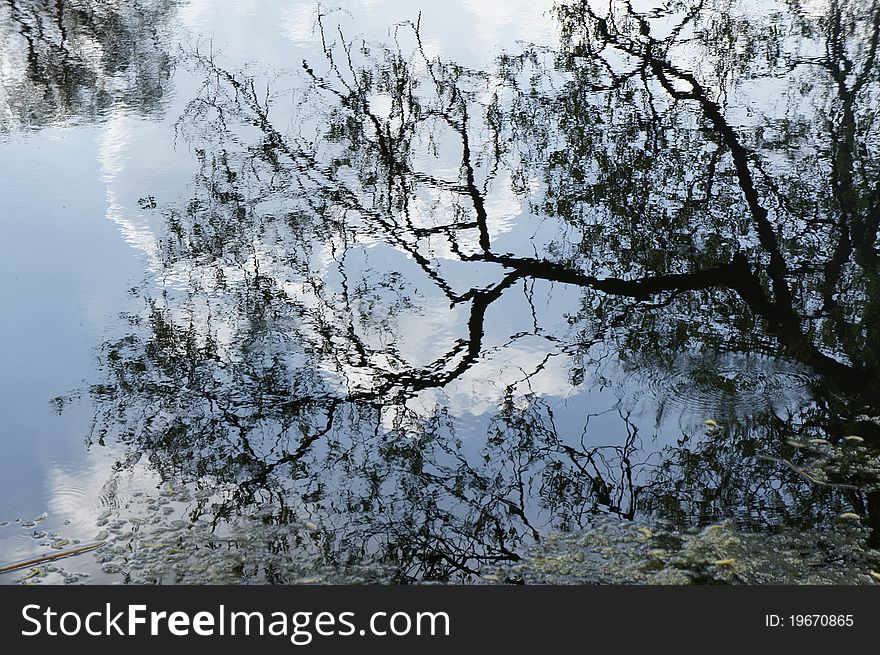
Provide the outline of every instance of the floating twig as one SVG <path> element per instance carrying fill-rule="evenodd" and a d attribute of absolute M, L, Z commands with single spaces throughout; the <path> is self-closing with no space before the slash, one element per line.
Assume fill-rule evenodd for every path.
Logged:
<path fill-rule="evenodd" d="M 43 563 L 91 551 L 96 549 L 104 543 L 102 542 L 96 542 L 69 549 L 55 552 L 18 562 L 0 566 L 0 574 L 18 570 Z"/>
<path fill-rule="evenodd" d="M 755 455 L 756 459 L 765 460 L 783 464 L 807 480 L 815 484 L 824 486 L 851 489 L 856 490 L 860 490 L 857 486 L 845 483 L 834 483 L 820 480 L 791 462 L 787 460 L 766 455 Z"/>

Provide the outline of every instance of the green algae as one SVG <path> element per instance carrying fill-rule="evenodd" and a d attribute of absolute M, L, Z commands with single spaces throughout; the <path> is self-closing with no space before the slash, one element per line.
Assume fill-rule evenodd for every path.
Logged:
<path fill-rule="evenodd" d="M 650 537 L 646 538 L 642 526 L 610 518 L 599 518 L 589 529 L 575 533 L 559 533 L 548 536 L 541 544 L 529 550 L 522 562 L 494 573 L 495 579 L 533 584 L 795 584 L 829 585 L 834 584 L 874 584 L 871 573 L 880 563 L 880 552 L 863 546 L 869 534 L 865 527 L 852 521 L 841 522 L 839 529 L 824 531 L 783 531 L 773 534 L 741 532 L 730 521 L 714 524 L 698 531 L 686 532 L 652 526 Z"/>

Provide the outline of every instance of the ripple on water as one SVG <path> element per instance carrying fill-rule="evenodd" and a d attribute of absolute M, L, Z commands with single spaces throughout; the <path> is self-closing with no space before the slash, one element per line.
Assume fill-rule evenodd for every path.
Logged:
<path fill-rule="evenodd" d="M 810 398 L 811 377 L 808 371 L 796 363 L 758 355 L 746 355 L 738 353 L 687 353 L 668 361 L 642 361 L 630 360 L 624 363 L 620 382 L 625 395 L 657 409 L 658 415 L 672 413 L 690 415 L 700 418 L 724 416 L 744 419 L 757 413 L 802 404 Z"/>
<path fill-rule="evenodd" d="M 0 565 L 25 560 L 94 541 L 101 528 L 95 525 L 102 513 L 110 515 L 120 511 L 147 488 L 155 488 L 156 476 L 140 468 L 121 471 L 117 465 L 121 458 L 115 449 L 98 452 L 79 468 L 49 462 L 43 482 L 44 496 L 42 513 L 26 514 L 19 505 L 17 511 L 0 517 Z M 0 584 L 10 584 L 17 580 L 18 574 L 0 574 Z M 87 558 L 79 556 L 73 559 L 80 561 Z"/>

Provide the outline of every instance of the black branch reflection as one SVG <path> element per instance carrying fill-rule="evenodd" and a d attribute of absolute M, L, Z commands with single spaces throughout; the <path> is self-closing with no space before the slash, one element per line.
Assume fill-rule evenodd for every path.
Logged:
<path fill-rule="evenodd" d="M 811 461 L 811 454 L 852 434 L 877 443 L 877 243 L 880 191 L 876 158 L 877 54 L 880 6 L 832 2 L 824 15 L 809 15 L 793 3 L 756 17 L 704 0 L 643 14 L 621 1 L 599 13 L 587 2 L 557 7 L 563 49 L 499 55 L 493 70 L 475 70 L 425 55 L 420 21 L 395 26 L 387 46 L 348 38 L 327 13 L 317 19 L 324 56 L 279 81 L 226 68 L 219 53 L 192 52 L 191 64 L 205 82 L 176 127 L 199 161 L 190 200 L 167 208 L 161 255 L 166 291 L 148 295 L 147 311 L 131 318 L 132 333 L 102 350 L 109 379 L 92 389 L 100 409 L 93 438 L 112 434 L 144 452 L 163 475 L 236 483 L 224 515 L 255 503 L 275 503 L 282 518 L 307 516 L 322 528 L 326 560 L 337 565 L 374 559 L 397 567 L 399 579 L 456 579 L 479 573 L 483 565 L 516 560 L 523 546 L 549 529 L 577 529 L 598 511 L 630 519 L 648 513 L 687 527 L 733 516 L 748 528 L 821 525 L 842 511 L 859 510 L 880 535 L 877 483 L 848 457 Z M 626 394 L 658 381 L 660 389 L 648 402 L 657 419 L 647 435 Z M 682 420 L 674 447 L 652 448 L 676 406 L 685 417 L 689 400 L 707 422 Z M 586 406 L 590 391 L 611 388 L 621 395 L 600 412 Z M 577 394 L 571 404 L 550 383 Z"/>
<path fill-rule="evenodd" d="M 164 43 L 163 28 L 177 4 L 176 0 L 126 0 L 122 2 L 75 0 L 4 0 L 0 5 L 0 38 L 3 44 L 2 53 L 3 72 L 0 76 L 0 127 L 5 129 L 38 128 L 57 121 L 89 121 L 99 119 L 115 106 L 124 106 L 146 115 L 161 109 L 174 63 Z"/>

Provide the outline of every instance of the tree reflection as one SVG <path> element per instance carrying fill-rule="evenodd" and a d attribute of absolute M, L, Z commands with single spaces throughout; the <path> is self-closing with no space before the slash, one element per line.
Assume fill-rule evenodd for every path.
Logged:
<path fill-rule="evenodd" d="M 115 432 L 148 455 L 162 474 L 234 482 L 239 489 L 221 515 L 258 502 L 278 504 L 282 517 L 312 516 L 327 536 L 325 558 L 334 564 L 374 559 L 395 565 L 401 579 L 450 579 L 480 572 L 481 565 L 517 559 L 522 545 L 552 527 L 574 530 L 598 510 L 630 518 L 647 511 L 689 526 L 732 516 L 755 530 L 774 525 L 817 526 L 847 508 L 867 513 L 876 539 L 880 529 L 875 480 L 842 465 L 807 474 L 805 450 L 788 442 L 877 433 L 877 261 L 878 199 L 875 118 L 880 7 L 831 2 L 823 15 L 809 15 L 793 2 L 765 15 L 739 14 L 731 3 L 679 3 L 645 14 L 623 1 L 600 13 L 588 2 L 558 7 L 563 50 L 500 55 L 494 70 L 477 71 L 425 55 L 419 23 L 396 26 L 390 47 L 349 40 L 327 14 L 318 20 L 325 59 L 306 63 L 282 92 L 263 79 L 225 67 L 219 54 L 193 52 L 192 65 L 206 80 L 176 127 L 199 157 L 191 200 L 167 209 L 162 255 L 168 287 L 132 319 L 133 333 L 103 349 L 109 380 L 92 389 L 101 409 L 94 435 Z M 633 370 L 643 381 L 671 379 L 684 369 L 683 397 L 706 390 L 709 435 L 686 426 L 677 447 L 654 455 L 624 402 L 610 408 L 619 419 L 615 436 L 601 432 L 585 409 L 578 431 L 557 421 L 558 404 L 538 384 L 560 360 L 571 385 L 603 385 L 602 368 L 613 360 L 612 378 Z M 775 407 L 773 386 L 759 404 L 743 406 L 743 384 L 717 370 L 718 361 L 734 355 L 755 384 L 786 368 L 808 380 L 796 402 Z M 530 326 L 509 332 L 511 306 Z M 565 317 L 551 308 L 556 297 L 565 305 Z"/>
<path fill-rule="evenodd" d="M 652 134 L 680 134 L 692 144 L 688 149 L 664 138 L 650 150 L 651 172 L 670 160 L 668 180 L 689 187 L 675 199 L 688 222 L 664 226 L 660 234 L 681 229 L 695 236 L 709 225 L 711 262 L 728 261 L 743 255 L 750 263 L 748 277 L 729 287 L 737 293 L 739 302 L 717 313 L 729 324 L 709 342 L 716 351 L 740 336 L 753 340 L 755 327 L 775 336 L 770 355 L 794 357 L 818 372 L 816 402 L 789 416 L 757 415 L 718 443 L 710 441 L 665 461 L 677 479 L 668 486 L 685 492 L 686 504 L 714 519 L 748 507 L 748 497 L 763 496 L 764 477 L 743 464 L 755 461 L 753 456 L 792 435 L 835 440 L 852 432 L 876 438 L 876 423 L 865 419 L 877 414 L 876 315 L 878 196 L 873 108 L 877 92 L 877 51 L 880 5 L 830 2 L 824 14 L 810 15 L 793 3 L 786 13 L 769 12 L 763 24 L 710 3 L 698 3 L 682 13 L 680 22 L 657 29 L 626 2 L 599 16 L 587 3 L 563 9 L 568 46 L 563 66 L 575 73 L 605 71 L 602 84 L 612 96 L 633 94 L 641 99 L 639 121 L 648 144 Z M 824 493 L 812 486 L 812 493 L 775 490 L 794 524 L 815 526 L 816 516 L 833 512 Z M 787 84 L 758 105 L 755 117 L 742 118 L 743 104 L 749 101 L 749 89 L 781 78 Z M 849 489 L 843 502 L 869 514 L 875 546 L 878 542 L 877 496 L 869 492 L 867 502 Z M 706 63 L 699 72 L 685 71 L 676 64 L 676 53 L 694 47 Z M 696 150 L 704 164 L 676 170 L 679 158 Z M 656 197 L 657 184 L 644 182 L 645 203 Z M 628 213 L 628 222 L 656 216 L 658 212 Z M 682 511 L 682 494 L 678 494 L 670 512 Z M 583 94 L 589 83 L 571 85 L 572 93 Z M 684 350 L 686 342 L 663 343 L 663 347 Z M 559 185 L 560 198 L 579 191 Z M 760 350 L 747 343 L 733 346 L 746 352 Z M 692 331 L 679 328 L 675 333 L 691 340 Z M 615 71 L 615 54 L 628 63 Z M 726 190 L 720 182 L 725 174 L 733 183 Z M 662 129 L 671 122 L 691 129 Z M 643 266 L 658 255 L 647 251 Z M 738 316 L 738 309 L 748 309 L 751 317 Z M 750 317 L 759 318 L 758 326 L 749 326 Z M 734 125 L 728 115 L 737 116 L 742 124 Z M 681 314 L 695 315 L 689 306 Z"/>
<path fill-rule="evenodd" d="M 170 79 L 171 57 L 161 43 L 161 28 L 175 2 L 171 0 L 114 2 L 81 0 L 58 2 L 47 0 L 7 0 L 0 5 L 0 41 L 2 45 L 2 86 L 0 90 L 0 124 L 6 128 L 22 126 L 36 128 L 58 120 L 94 120 L 118 103 L 146 114 L 159 107 Z"/>

